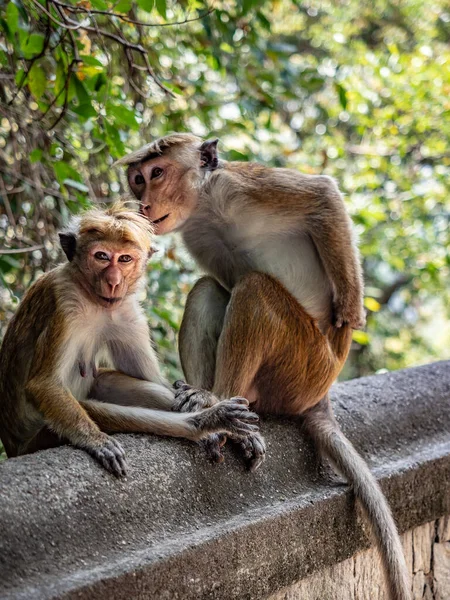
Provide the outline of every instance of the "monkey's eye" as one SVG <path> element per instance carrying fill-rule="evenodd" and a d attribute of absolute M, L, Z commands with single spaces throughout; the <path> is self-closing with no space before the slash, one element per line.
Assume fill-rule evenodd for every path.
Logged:
<path fill-rule="evenodd" d="M 134 181 L 136 185 L 142 185 L 145 183 L 145 179 L 144 178 L 141 174 L 137 174 L 135 177 Z"/>
<path fill-rule="evenodd" d="M 152 171 L 151 175 L 151 179 L 154 179 L 160 177 L 163 173 L 163 169 L 158 167 L 155 167 Z"/>
<path fill-rule="evenodd" d="M 129 255 L 121 255 L 118 260 L 120 262 L 128 263 L 128 262 L 132 261 L 132 257 Z"/>
<path fill-rule="evenodd" d="M 97 260 L 105 261 L 109 261 L 109 259 L 108 255 L 104 252 L 99 251 L 94 254 L 94 255 Z"/>

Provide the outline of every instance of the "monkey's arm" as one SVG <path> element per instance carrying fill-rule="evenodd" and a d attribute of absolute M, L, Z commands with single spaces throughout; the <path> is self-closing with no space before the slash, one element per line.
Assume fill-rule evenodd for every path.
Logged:
<path fill-rule="evenodd" d="M 365 326 L 365 316 L 363 306 L 363 284 L 362 273 L 357 250 L 354 244 L 350 218 L 347 213 L 339 190 L 333 180 L 327 177 L 318 177 L 317 190 L 312 196 L 311 207 L 307 206 L 305 210 L 305 220 L 309 233 L 313 240 L 333 288 L 333 324 L 338 327 L 347 324 L 356 329 Z"/>
<path fill-rule="evenodd" d="M 26 400 L 34 405 L 41 414 L 48 428 L 64 439 L 76 446 L 85 450 L 95 458 L 109 471 L 119 476 L 124 475 L 126 471 L 126 466 L 123 449 L 118 442 L 100 430 L 98 426 L 89 416 L 64 383 L 67 372 L 71 367 L 70 361 L 64 360 L 65 342 L 67 335 L 65 315 L 56 308 L 36 341 L 29 378 L 25 387 Z"/>
<path fill-rule="evenodd" d="M 332 324 L 338 327 L 347 324 L 354 328 L 364 327 L 365 319 L 363 304 L 363 278 L 357 249 L 353 239 L 351 221 L 338 188 L 334 181 L 326 176 L 309 177 L 296 173 L 294 177 L 291 171 L 284 171 L 280 182 L 284 185 L 278 193 L 278 202 L 274 204 L 271 193 L 258 194 L 257 202 L 272 213 L 275 221 L 279 220 L 292 230 L 293 224 L 298 223 L 299 229 L 310 236 L 319 255 L 324 268 L 332 286 L 333 313 Z M 274 175 L 279 178 L 281 174 Z"/>
<path fill-rule="evenodd" d="M 117 475 L 124 475 L 126 471 L 126 466 L 123 449 L 118 442 L 101 431 L 78 402 L 68 390 L 54 378 L 38 375 L 29 381 L 26 387 L 26 393 L 28 398 L 42 414 L 47 426 L 62 438 L 67 440 L 74 445 L 85 450 L 95 458 L 108 470 Z"/>

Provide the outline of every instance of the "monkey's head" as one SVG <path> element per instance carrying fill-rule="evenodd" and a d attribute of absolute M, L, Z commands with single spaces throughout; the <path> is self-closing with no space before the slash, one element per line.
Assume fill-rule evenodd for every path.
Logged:
<path fill-rule="evenodd" d="M 86 212 L 79 217 L 75 217 L 67 229 L 59 234 L 61 245 L 68 259 L 71 263 L 75 278 L 96 304 L 109 309 L 117 308 L 127 296 L 135 292 L 144 273 L 147 260 L 152 253 L 151 238 L 153 231 L 151 223 L 142 216 L 126 208 L 123 203 L 117 203 L 105 210 L 93 209 Z"/>
<path fill-rule="evenodd" d="M 179 228 L 189 217 L 197 206 L 200 185 L 206 172 L 214 170 L 218 167 L 217 148 L 218 139 L 204 141 L 192 134 L 172 134 L 146 145 L 139 150 L 120 159 L 116 164 L 128 165 L 128 181 L 132 192 L 140 202 L 140 210 L 154 225 L 155 234 L 159 235 Z"/>

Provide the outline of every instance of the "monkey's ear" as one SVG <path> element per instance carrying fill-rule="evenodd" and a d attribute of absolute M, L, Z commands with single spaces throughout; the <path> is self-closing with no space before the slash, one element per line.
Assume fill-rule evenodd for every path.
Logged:
<path fill-rule="evenodd" d="M 76 235 L 72 232 L 60 232 L 59 237 L 61 246 L 68 260 L 72 261 L 75 255 L 76 249 Z"/>
<path fill-rule="evenodd" d="M 218 168 L 217 145 L 220 139 L 216 138 L 215 139 L 204 141 L 200 147 L 201 159 L 201 168 L 210 171 L 214 170 Z"/>

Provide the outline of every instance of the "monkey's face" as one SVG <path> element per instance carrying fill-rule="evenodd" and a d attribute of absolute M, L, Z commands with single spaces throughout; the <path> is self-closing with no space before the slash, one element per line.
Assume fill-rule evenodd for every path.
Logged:
<path fill-rule="evenodd" d="M 197 184 L 200 176 L 199 169 L 194 166 L 189 167 L 179 161 L 175 161 L 168 156 L 159 156 L 128 167 L 128 182 L 133 193 L 140 202 L 140 212 L 154 224 L 154 234 L 159 235 L 168 233 L 182 226 L 196 208 L 198 200 L 198 189 Z"/>
<path fill-rule="evenodd" d="M 136 290 L 136 286 L 144 271 L 146 260 L 146 253 L 132 244 L 127 243 L 123 244 L 101 241 L 90 243 L 79 260 L 80 269 L 84 276 L 83 286 L 100 306 L 109 309 L 113 309 L 119 307 L 125 298 Z"/>

